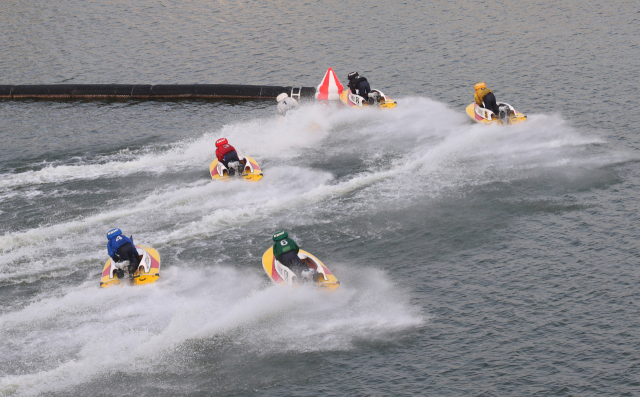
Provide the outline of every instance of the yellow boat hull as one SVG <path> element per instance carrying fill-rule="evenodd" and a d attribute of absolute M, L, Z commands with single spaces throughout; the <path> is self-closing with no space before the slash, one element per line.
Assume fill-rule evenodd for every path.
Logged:
<path fill-rule="evenodd" d="M 346 105 L 351 108 L 379 107 L 379 108 L 386 109 L 394 108 L 398 103 L 393 100 L 385 96 L 386 100 L 384 98 L 379 104 L 371 105 L 366 102 L 359 104 L 354 102 L 349 98 L 349 94 L 350 90 L 346 88 L 340 95 L 340 100 Z"/>
<path fill-rule="evenodd" d="M 248 156 L 243 156 L 249 164 L 245 164 L 244 170 L 246 171 L 240 176 L 244 179 L 255 182 L 262 179 L 263 175 L 260 167 L 256 161 L 252 158 Z M 222 175 L 220 175 L 220 171 L 218 167 L 218 161 L 216 158 L 210 165 L 210 173 L 213 180 L 228 180 L 232 178 L 224 170 Z"/>
<path fill-rule="evenodd" d="M 143 245 L 136 245 L 137 252 L 144 251 L 146 255 L 143 252 L 141 263 L 133 277 L 118 279 L 116 273 L 116 267 L 111 258 L 107 261 L 103 269 L 100 285 L 103 288 L 105 288 L 117 285 L 132 284 L 136 285 L 149 284 L 155 282 L 159 278 L 160 256 L 158 252 L 151 247 Z M 146 264 L 142 262 L 143 261 L 149 261 L 148 266 L 148 272 L 146 269 Z"/>
<path fill-rule="evenodd" d="M 489 124 L 508 125 L 520 123 L 527 120 L 527 116 L 519 112 L 514 109 L 510 117 L 503 120 L 499 119 L 492 113 L 481 107 L 479 107 L 475 102 L 467 106 L 466 111 L 467 115 L 473 120 L 478 123 L 483 124 Z M 487 119 L 491 116 L 491 120 Z"/>
<path fill-rule="evenodd" d="M 329 290 L 333 290 L 337 289 L 340 283 L 336 277 L 331 272 L 321 261 L 311 254 L 301 249 L 298 253 L 305 255 L 310 258 L 302 259 L 303 263 L 313 269 L 318 271 L 317 265 L 321 266 L 320 270 L 324 273 L 325 277 L 316 283 L 316 286 Z M 286 286 L 288 285 L 276 270 L 275 258 L 273 254 L 273 247 L 269 247 L 263 255 L 262 260 L 263 268 L 272 281 L 276 284 Z"/>

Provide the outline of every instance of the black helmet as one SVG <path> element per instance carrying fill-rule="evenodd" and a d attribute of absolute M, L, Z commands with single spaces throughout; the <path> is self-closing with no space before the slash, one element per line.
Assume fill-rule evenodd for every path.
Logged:
<path fill-rule="evenodd" d="M 359 77 L 359 76 L 358 72 L 352 72 L 348 74 L 348 80 L 351 80 L 355 78 Z"/>

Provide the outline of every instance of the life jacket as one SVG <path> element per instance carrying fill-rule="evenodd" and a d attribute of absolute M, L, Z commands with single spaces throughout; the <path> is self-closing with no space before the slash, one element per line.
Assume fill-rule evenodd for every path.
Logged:
<path fill-rule="evenodd" d="M 294 107 L 298 106 L 298 102 L 293 98 L 288 97 L 278 103 L 277 108 L 279 113 L 283 115 L 289 110 Z"/>
<path fill-rule="evenodd" d="M 216 148 L 216 154 L 218 161 L 222 162 L 225 155 L 228 153 L 236 150 L 235 148 L 227 143 L 226 143 Z"/>
<path fill-rule="evenodd" d="M 133 247 L 133 241 L 131 238 L 127 237 L 124 235 L 119 235 L 115 237 L 110 239 L 107 246 L 108 250 L 109 256 L 112 257 L 116 254 L 119 248 L 123 245 L 127 243 L 131 243 Z"/>
<path fill-rule="evenodd" d="M 480 89 L 475 91 L 475 101 L 478 106 L 483 107 L 483 100 L 486 95 L 493 92 L 491 90 L 485 87 L 485 88 Z"/>
<path fill-rule="evenodd" d="M 273 248 L 274 257 L 279 260 L 282 255 L 288 252 L 293 251 L 297 253 L 299 252 L 299 248 L 293 239 L 285 238 L 275 242 Z"/>
<path fill-rule="evenodd" d="M 367 79 L 364 77 L 360 76 L 358 77 L 353 79 L 349 81 L 349 86 L 354 94 L 356 93 L 355 90 L 358 89 L 359 89 L 361 83 L 363 82 L 367 82 Z"/>

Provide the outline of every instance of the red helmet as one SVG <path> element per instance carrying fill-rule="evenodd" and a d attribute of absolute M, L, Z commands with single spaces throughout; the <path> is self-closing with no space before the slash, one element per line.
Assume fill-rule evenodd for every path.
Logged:
<path fill-rule="evenodd" d="M 225 138 L 220 138 L 215 142 L 215 146 L 218 147 L 219 147 L 228 143 L 227 139 Z"/>

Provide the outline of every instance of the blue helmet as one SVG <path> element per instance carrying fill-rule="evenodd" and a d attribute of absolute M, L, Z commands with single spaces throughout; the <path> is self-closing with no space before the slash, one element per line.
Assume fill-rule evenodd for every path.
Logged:
<path fill-rule="evenodd" d="M 122 234 L 122 232 L 120 229 L 116 228 L 115 229 L 111 229 L 111 230 L 107 232 L 107 238 L 110 239 L 111 239 L 118 236 Z"/>

